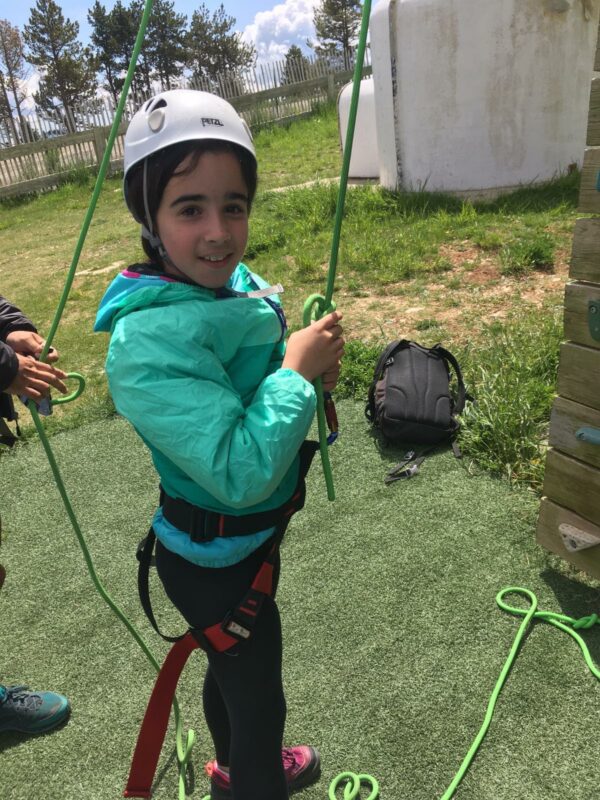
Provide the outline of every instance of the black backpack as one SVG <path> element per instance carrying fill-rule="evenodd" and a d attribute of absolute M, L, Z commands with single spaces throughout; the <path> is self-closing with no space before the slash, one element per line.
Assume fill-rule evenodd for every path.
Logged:
<path fill-rule="evenodd" d="M 392 469 L 386 478 L 386 483 L 415 475 L 427 452 L 442 444 L 452 444 L 455 454 L 460 458 L 460 452 L 453 442 L 461 423 L 455 418 L 464 408 L 466 400 L 472 399 L 466 392 L 460 367 L 455 357 L 440 345 L 428 348 L 410 340 L 396 340 L 387 346 L 379 358 L 374 371 L 374 377 L 369 390 L 365 414 L 388 442 L 429 446 L 418 454 L 414 450 L 407 453 L 401 463 Z M 455 391 L 451 386 L 453 368 L 457 385 Z"/>

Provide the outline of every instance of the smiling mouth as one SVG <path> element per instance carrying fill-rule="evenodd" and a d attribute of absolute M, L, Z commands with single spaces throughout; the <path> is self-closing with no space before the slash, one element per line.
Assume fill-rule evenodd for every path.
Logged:
<path fill-rule="evenodd" d="M 222 256 L 201 256 L 200 260 L 204 261 L 216 267 L 221 266 L 228 260 L 231 254 L 227 254 Z"/>

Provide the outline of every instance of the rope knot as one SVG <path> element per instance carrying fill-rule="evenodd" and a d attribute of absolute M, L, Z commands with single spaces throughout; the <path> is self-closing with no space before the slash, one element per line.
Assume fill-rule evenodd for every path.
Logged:
<path fill-rule="evenodd" d="M 578 629 L 588 629 L 592 628 L 595 624 L 599 622 L 599 616 L 595 613 L 580 618 L 574 621 L 572 627 L 577 630 Z"/>

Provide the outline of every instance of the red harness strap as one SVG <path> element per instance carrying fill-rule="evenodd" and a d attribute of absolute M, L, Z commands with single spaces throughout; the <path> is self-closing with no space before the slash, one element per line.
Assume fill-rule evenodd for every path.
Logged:
<path fill-rule="evenodd" d="M 185 636 L 176 642 L 169 651 L 158 675 L 141 727 L 133 757 L 124 797 L 151 798 L 151 788 L 160 754 L 166 733 L 170 711 L 179 678 L 191 652 L 200 646 L 198 642 L 189 631 Z"/>
<path fill-rule="evenodd" d="M 150 798 L 152 785 L 165 736 L 171 708 L 179 678 L 191 652 L 196 648 L 224 652 L 250 637 L 264 599 L 273 594 L 273 566 L 285 525 L 266 558 L 259 569 L 250 588 L 242 600 L 223 621 L 202 630 L 191 629 L 171 647 L 157 677 L 141 727 L 133 757 L 124 797 Z"/>

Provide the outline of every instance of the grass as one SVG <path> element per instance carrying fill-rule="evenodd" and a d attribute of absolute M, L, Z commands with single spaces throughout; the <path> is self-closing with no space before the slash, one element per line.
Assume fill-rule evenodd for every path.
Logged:
<path fill-rule="evenodd" d="M 533 269 L 550 270 L 554 263 L 554 252 L 555 246 L 553 238 L 548 233 L 538 234 L 532 237 L 522 239 L 506 245 L 501 249 L 500 256 L 502 264 L 502 274 L 509 275 L 522 275 Z"/>
<path fill-rule="evenodd" d="M 322 750 L 322 781 L 302 793 L 303 800 L 326 800 L 328 782 L 341 770 L 367 771 L 380 781 L 382 800 L 438 798 L 449 784 L 482 721 L 486 705 L 520 622 L 498 610 L 493 598 L 504 585 L 524 585 L 537 593 L 542 608 L 580 617 L 597 609 L 598 582 L 579 580 L 571 568 L 534 546 L 533 531 L 538 504 L 533 495 L 482 474 L 470 475 L 449 452 L 427 458 L 418 479 L 386 488 L 382 477 L 399 454 L 375 447 L 359 403 L 343 400 L 339 409 L 345 430 L 331 452 L 337 500 L 328 504 L 318 462 L 309 475 L 307 508 L 293 520 L 283 547 L 283 569 L 279 595 L 285 642 L 284 677 L 288 706 L 287 743 L 310 741 Z M 9 572 L 1 595 L 0 633 L 3 679 L 63 691 L 71 701 L 74 713 L 66 728 L 37 738 L 5 734 L 0 737 L 0 796 L 12 800 L 115 800 L 122 792 L 136 735 L 155 675 L 136 645 L 95 593 L 52 481 L 39 442 L 0 460 L 5 540 L 1 557 Z M 596 797 L 598 777 L 596 731 L 599 688 L 570 638 L 540 623 L 528 637 L 502 695 L 489 733 L 457 796 L 462 800 L 552 800 Z M 53 437 L 53 445 L 99 573 L 108 591 L 136 625 L 160 660 L 167 647 L 151 632 L 136 598 L 134 550 L 156 503 L 155 477 L 146 449 L 123 419 L 111 419 Z M 204 656 L 195 653 L 186 668 L 178 694 L 185 724 L 197 730 L 190 783 L 195 798 L 203 798 L 207 785 L 201 766 L 212 754 L 200 706 Z M 173 800 L 177 795 L 172 728 L 160 762 L 154 800 Z M 166 629 L 176 632 L 183 627 L 160 593 L 152 576 L 155 609 Z M 596 660 L 600 655 L 600 628 L 582 632 Z M 565 740 L 577 755 L 577 770 L 564 761 Z"/>
<path fill-rule="evenodd" d="M 347 197 L 336 289 L 337 305 L 347 309 L 345 327 L 349 344 L 338 395 L 364 398 L 376 353 L 391 339 L 407 335 L 429 345 L 441 340 L 449 349 L 460 352 L 472 393 L 478 398 L 477 411 L 469 412 L 464 438 L 465 452 L 491 471 L 539 486 L 543 469 L 544 435 L 552 396 L 561 323 L 555 294 L 534 305 L 523 300 L 525 282 L 552 271 L 568 249 L 575 219 L 579 176 L 572 174 L 538 187 L 527 187 L 495 201 L 474 203 L 435 193 L 398 194 L 368 186 L 354 187 Z M 338 187 L 326 183 L 279 192 L 275 188 L 301 184 L 316 177 L 327 179 L 339 173 L 340 159 L 335 109 L 325 108 L 311 119 L 262 131 L 255 137 L 260 169 L 260 186 L 251 221 L 250 238 L 245 259 L 251 268 L 286 287 L 285 305 L 292 330 L 300 325 L 304 297 L 324 290 Z M 112 414 L 103 371 L 106 337 L 91 333 L 95 310 L 109 281 L 121 268 L 141 257 L 138 227 L 124 209 L 119 177 L 108 179 L 83 251 L 76 280 L 55 343 L 62 355 L 63 368 L 85 373 L 89 389 L 75 407 L 56 411 L 47 424 L 51 434 Z M 0 266 L 3 293 L 27 310 L 43 332 L 50 325 L 90 196 L 91 178 L 77 180 L 39 197 L 3 203 L 0 207 Z M 553 367 L 540 379 L 519 356 L 505 360 L 498 342 L 511 342 L 515 352 L 529 340 L 536 340 L 545 361 Z M 496 412 L 510 418 L 511 393 L 517 380 L 524 417 L 509 428 L 516 438 L 513 448 L 494 439 L 503 435 Z M 396 308 L 410 306 L 421 309 L 410 327 L 406 314 L 395 327 L 380 308 L 394 300 Z M 496 271 L 483 286 L 469 284 L 470 276 L 491 265 Z M 539 316 L 549 320 L 550 334 L 539 333 Z M 478 368 L 492 360 L 494 372 Z"/>
<path fill-rule="evenodd" d="M 493 597 L 505 585 L 525 585 L 538 594 L 542 608 L 580 617 L 596 610 L 599 584 L 533 545 L 538 497 L 518 484 L 539 487 L 561 335 L 561 304 L 555 291 L 534 304 L 525 297 L 547 278 L 548 263 L 535 264 L 530 243 L 548 242 L 555 270 L 568 247 L 576 212 L 577 175 L 487 203 L 472 204 L 433 194 L 395 195 L 362 187 L 349 192 L 336 298 L 346 311 L 347 353 L 337 394 L 342 434 L 331 452 L 337 503 L 327 503 L 319 464 L 310 471 L 307 508 L 293 520 L 283 548 L 283 575 L 278 598 L 284 626 L 287 742 L 312 741 L 322 750 L 323 779 L 301 795 L 308 800 L 325 800 L 329 779 L 342 770 L 368 771 L 379 779 L 382 799 L 432 800 L 447 787 L 481 724 L 488 699 L 519 623 L 497 610 Z M 44 452 L 30 432 L 28 444 L 1 455 L 3 561 L 8 570 L 0 617 L 2 679 L 65 692 L 74 706 L 70 724 L 48 736 L 1 735 L 0 797 L 12 800 L 113 800 L 121 794 L 132 749 L 154 675 L 142 655 L 93 590 L 49 472 Z M 85 372 L 89 389 L 80 402 L 48 419 L 53 448 L 102 581 L 161 658 L 166 647 L 150 635 L 135 593 L 134 550 L 156 505 L 156 480 L 147 450 L 124 420 L 114 417 L 102 370 L 106 339 L 90 332 L 96 305 L 112 275 L 139 256 L 138 230 L 123 209 L 118 178 L 107 181 L 56 343 L 66 369 Z M 540 624 L 528 636 L 483 746 L 459 791 L 460 800 L 591 798 L 597 797 L 597 687 L 568 638 Z M 320 167 L 323 177 L 336 174 L 336 133 L 331 111 L 320 118 L 258 135 L 257 146 L 263 169 L 263 190 L 256 204 L 248 253 L 250 266 L 287 286 L 286 304 L 293 327 L 299 324 L 304 296 L 324 289 L 335 189 L 325 185 L 282 193 L 269 190 L 307 180 L 306 153 L 332 148 Z M 446 452 L 428 457 L 417 479 L 386 488 L 382 478 L 401 453 L 379 446 L 362 415 L 374 360 L 387 341 L 410 332 L 428 346 L 440 340 L 458 356 L 476 403 L 465 412 L 461 447 L 479 466 Z M 71 183 L 46 196 L 3 204 L 0 210 L 0 264 L 2 291 L 28 311 L 44 331 L 50 324 L 90 193 L 90 186 Z M 198 731 L 189 787 L 200 798 L 207 786 L 200 765 L 212 755 L 199 704 L 204 656 L 193 656 L 178 694 L 185 721 Z M 175 798 L 177 793 L 171 729 L 161 761 L 154 798 Z M 154 602 L 165 628 L 176 631 L 182 624 L 157 592 Z M 503 254 L 529 242 L 515 260 L 523 269 L 502 274 Z M 584 632 L 594 658 L 600 659 L 600 628 Z M 577 770 L 565 762 L 565 741 L 577 757 Z"/>
<path fill-rule="evenodd" d="M 550 412 L 554 395 L 562 330 L 562 309 L 556 308 L 553 313 L 528 317 L 516 316 L 504 323 L 489 326 L 487 343 L 470 352 L 467 347 L 460 356 L 465 368 L 465 377 L 476 399 L 475 404 L 468 403 L 462 418 L 461 449 L 491 474 L 506 477 L 509 481 L 527 484 L 536 490 L 541 491 L 543 481 Z"/>

